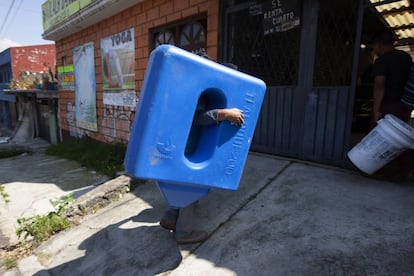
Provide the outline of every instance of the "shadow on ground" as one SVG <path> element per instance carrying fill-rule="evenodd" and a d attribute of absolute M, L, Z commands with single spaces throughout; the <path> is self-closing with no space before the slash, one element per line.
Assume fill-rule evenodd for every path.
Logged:
<path fill-rule="evenodd" d="M 149 217 L 154 218 L 154 214 L 147 215 L 154 212 L 152 210 L 146 210 L 136 216 L 124 220 L 118 223 L 109 226 L 83 241 L 78 248 L 85 251 L 85 256 L 52 268 L 47 271 L 50 275 L 68 275 L 67 273 L 74 275 L 130 275 L 131 271 L 138 271 L 142 275 L 153 275 L 174 269 L 179 265 L 182 259 L 179 249 L 175 241 L 169 236 L 173 235 L 158 226 L 132 226 L 137 222 L 146 222 Z M 41 271 L 34 275 L 43 275 Z"/>

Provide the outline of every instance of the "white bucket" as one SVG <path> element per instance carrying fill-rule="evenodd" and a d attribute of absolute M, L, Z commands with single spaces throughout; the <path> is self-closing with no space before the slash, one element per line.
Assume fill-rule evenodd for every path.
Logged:
<path fill-rule="evenodd" d="M 410 148 L 414 148 L 414 128 L 393 115 L 387 114 L 384 118 L 378 121 L 376 127 L 356 145 L 348 152 L 348 156 L 355 166 L 367 174 L 373 174 L 399 155 L 407 149 Z"/>

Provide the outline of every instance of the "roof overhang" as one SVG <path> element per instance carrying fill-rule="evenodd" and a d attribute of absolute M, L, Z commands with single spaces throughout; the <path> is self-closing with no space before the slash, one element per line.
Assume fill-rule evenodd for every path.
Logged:
<path fill-rule="evenodd" d="M 48 40 L 57 41 L 70 35 L 80 31 L 114 15 L 126 9 L 143 1 L 144 0 L 94 0 L 91 4 L 84 8 L 80 10 L 71 16 L 59 23 L 45 31 L 42 35 L 43 39 Z"/>
<path fill-rule="evenodd" d="M 369 6 L 375 7 L 375 9 L 381 17 L 386 26 L 393 31 L 397 39 L 399 45 L 414 44 L 414 11 L 413 0 L 369 0 Z"/>

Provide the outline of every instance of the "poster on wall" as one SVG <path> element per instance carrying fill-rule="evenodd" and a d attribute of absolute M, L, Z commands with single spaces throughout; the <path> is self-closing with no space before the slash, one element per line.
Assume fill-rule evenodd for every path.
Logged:
<path fill-rule="evenodd" d="M 264 3 L 262 8 L 263 16 L 263 23 L 264 35 L 271 34 L 277 32 L 282 32 L 290 30 L 300 25 L 300 6 L 298 0 L 269 0 Z"/>
<path fill-rule="evenodd" d="M 74 66 L 72 65 L 66 65 L 64 66 L 58 66 L 57 71 L 58 69 L 58 77 L 60 89 L 74 91 L 75 89 L 74 70 Z"/>
<path fill-rule="evenodd" d="M 101 39 L 101 54 L 103 93 L 103 104 L 121 106 L 130 106 L 134 107 L 136 104 L 135 81 L 135 56 L 134 33 L 134 29 L 131 28 Z"/>
<path fill-rule="evenodd" d="M 73 53 L 75 83 L 75 108 L 76 126 L 93 131 L 97 131 L 96 93 L 96 82 L 95 75 L 94 52 L 94 45 L 92 42 L 75 47 Z"/>

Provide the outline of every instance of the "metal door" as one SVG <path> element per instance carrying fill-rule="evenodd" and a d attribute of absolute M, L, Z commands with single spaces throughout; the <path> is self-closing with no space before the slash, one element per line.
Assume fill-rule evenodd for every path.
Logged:
<path fill-rule="evenodd" d="M 361 17 L 359 0 L 344 0 L 336 1 L 320 0 L 274 1 L 265 0 L 246 3 L 234 1 L 229 6 L 222 2 L 223 34 L 223 48 L 222 57 L 224 61 L 236 64 L 240 70 L 263 79 L 268 87 L 253 141 L 251 149 L 256 151 L 331 164 L 344 164 L 350 133 L 356 70 L 355 66 L 357 57 L 359 40 L 358 24 Z M 277 22 L 284 13 L 288 13 L 289 18 L 294 18 L 298 12 L 300 25 L 285 29 L 281 28 L 265 33 L 270 27 L 264 22 L 270 17 L 277 18 L 272 22 Z M 274 2 L 289 3 L 289 10 L 271 6 Z M 291 6 L 296 2 L 296 7 Z"/>

